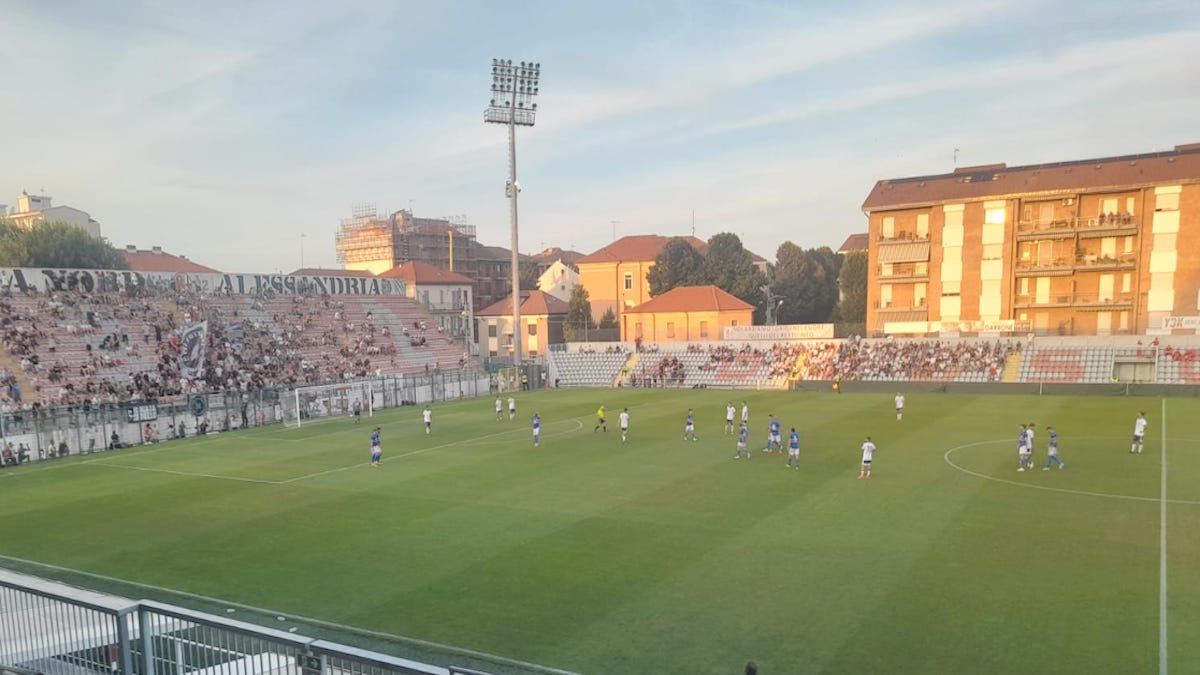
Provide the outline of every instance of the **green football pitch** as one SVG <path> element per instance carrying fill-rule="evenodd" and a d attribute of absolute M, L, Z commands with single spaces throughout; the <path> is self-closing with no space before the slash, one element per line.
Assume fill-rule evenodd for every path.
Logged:
<path fill-rule="evenodd" d="M 232 433 L 0 471 L 0 564 L 105 590 L 224 611 L 212 598 L 248 606 L 286 614 L 300 632 L 437 661 L 420 640 L 498 656 L 492 672 L 518 672 L 517 660 L 582 673 L 739 673 L 747 660 L 758 661 L 761 673 L 1167 673 L 1200 670 L 1200 401 L 1176 399 L 909 394 L 903 421 L 896 421 L 892 395 L 621 389 L 519 393 L 517 421 L 496 421 L 491 397 L 434 406 L 433 435 L 425 436 L 418 408 L 384 411 L 356 426 L 346 418 Z M 788 470 L 781 455 L 762 453 L 769 412 L 802 434 L 801 468 Z M 723 433 L 724 406 L 731 395 L 750 406 L 752 460 L 734 461 L 735 439 Z M 1036 422 L 1036 471 L 1016 472 L 1017 425 Z M 1045 471 L 1047 424 L 1058 429 L 1066 469 Z M 872 480 L 857 480 L 861 443 L 870 434 L 878 446 Z M 1150 422 L 1143 455 L 1129 454 L 1134 416 L 1144 409 Z M 383 428 L 384 465 L 368 467 L 368 432 L 376 424 Z M 695 408 L 699 441 L 681 440 L 687 408 Z M 622 445 L 616 417 L 627 406 L 632 417 L 629 442 Z M 532 445 L 529 417 L 537 409 L 543 420 L 541 447 Z M 593 432 L 598 405 L 608 408 L 608 432 Z"/>

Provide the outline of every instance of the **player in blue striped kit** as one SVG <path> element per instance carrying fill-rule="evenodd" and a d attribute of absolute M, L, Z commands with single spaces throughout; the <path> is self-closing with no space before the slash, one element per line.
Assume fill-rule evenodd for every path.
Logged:
<path fill-rule="evenodd" d="M 1058 454 L 1059 450 L 1058 435 L 1053 428 L 1048 426 L 1047 431 L 1049 439 L 1048 452 L 1048 457 L 1046 465 L 1042 470 L 1049 471 L 1052 463 L 1057 463 L 1059 469 L 1063 469 L 1065 464 Z"/>

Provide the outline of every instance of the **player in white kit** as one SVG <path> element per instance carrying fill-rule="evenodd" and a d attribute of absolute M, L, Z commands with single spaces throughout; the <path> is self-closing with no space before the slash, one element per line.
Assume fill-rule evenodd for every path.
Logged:
<path fill-rule="evenodd" d="M 899 422 L 902 420 L 905 398 L 903 394 L 898 392 L 895 397 L 896 418 Z"/>
<path fill-rule="evenodd" d="M 629 418 L 630 418 L 627 407 L 619 414 L 619 422 L 622 438 L 622 443 L 626 443 L 629 424 Z"/>
<path fill-rule="evenodd" d="M 1148 422 L 1145 418 L 1145 412 L 1139 412 L 1135 422 L 1135 426 L 1130 453 L 1142 454 L 1143 448 L 1143 441 Z"/>
<path fill-rule="evenodd" d="M 861 447 L 862 455 L 859 479 L 869 479 L 871 476 L 871 470 L 873 458 L 873 453 L 877 448 L 868 435 Z"/>
<path fill-rule="evenodd" d="M 431 408 L 427 405 L 423 412 L 423 420 L 425 428 L 425 432 L 428 436 L 431 432 L 432 418 L 432 413 Z"/>
<path fill-rule="evenodd" d="M 733 434 L 736 409 L 732 401 L 728 401 L 726 409 L 725 424 L 725 434 Z"/>

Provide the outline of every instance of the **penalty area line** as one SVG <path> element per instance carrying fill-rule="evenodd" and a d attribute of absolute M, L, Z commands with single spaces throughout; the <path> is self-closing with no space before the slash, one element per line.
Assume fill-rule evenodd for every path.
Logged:
<path fill-rule="evenodd" d="M 213 597 L 120 578 L 22 558 L 0 555 L 0 560 L 126 585 L 187 598 L 207 603 L 240 609 L 266 616 L 285 616 L 296 622 L 396 641 L 440 651 L 518 667 L 552 675 L 582 675 L 573 671 L 564 670 L 461 647 L 344 624 L 245 604 Z"/>

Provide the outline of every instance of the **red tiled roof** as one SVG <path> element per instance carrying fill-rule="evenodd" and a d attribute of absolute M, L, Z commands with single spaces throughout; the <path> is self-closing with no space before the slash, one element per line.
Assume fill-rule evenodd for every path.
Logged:
<path fill-rule="evenodd" d="M 377 276 L 384 278 L 402 278 L 407 284 L 420 285 L 469 285 L 475 283 L 472 279 L 461 274 L 419 261 L 408 261 Z"/>
<path fill-rule="evenodd" d="M 568 303 L 541 291 L 521 291 L 520 295 L 522 299 L 520 309 L 522 316 L 549 315 L 566 314 L 569 309 Z M 512 297 L 510 296 L 491 305 L 476 313 L 476 316 L 512 316 Z"/>
<path fill-rule="evenodd" d="M 688 235 L 677 237 L 670 237 L 659 235 L 630 235 L 617 240 L 611 244 L 576 260 L 574 264 L 625 262 L 653 262 L 671 239 L 678 238 L 685 240 L 702 256 L 707 255 L 709 245 L 701 239 Z M 752 261 L 757 264 L 769 262 L 764 258 L 748 250 L 747 251 Z"/>
<path fill-rule="evenodd" d="M 132 251 L 125 249 L 123 253 L 130 270 L 142 272 L 191 273 L 220 273 L 218 270 L 196 263 L 186 258 L 159 251 L 149 250 L 142 250 Z"/>
<path fill-rule="evenodd" d="M 660 235 L 630 235 L 619 239 L 608 245 L 596 251 L 577 260 L 577 264 L 620 262 L 652 262 L 658 256 L 673 237 L 668 237 Z M 694 249 L 702 255 L 707 254 L 707 243 L 693 236 L 684 236 L 680 237 L 688 242 Z"/>
<path fill-rule="evenodd" d="M 675 288 L 638 306 L 625 310 L 625 313 L 655 313 L 697 311 L 724 311 L 753 310 L 754 307 L 725 291 L 713 285 L 705 286 L 688 286 Z"/>
<path fill-rule="evenodd" d="M 585 255 L 579 252 L 568 250 L 564 250 L 558 247 L 551 247 L 530 256 L 531 259 L 541 264 L 549 265 L 559 260 L 569 266 L 573 266 Z"/>
<path fill-rule="evenodd" d="M 839 253 L 844 253 L 858 251 L 866 251 L 869 247 L 869 233 L 851 234 L 836 252 Z"/>
<path fill-rule="evenodd" d="M 306 276 L 329 277 L 349 277 L 372 278 L 375 276 L 370 272 L 365 270 L 334 269 L 318 268 L 301 268 L 290 273 L 290 276 Z"/>
<path fill-rule="evenodd" d="M 980 200 L 990 198 L 998 199 L 1020 194 L 1041 193 L 1048 195 L 1170 183 L 1200 182 L 1200 144 L 1178 145 L 1173 151 L 1015 167 L 1010 168 L 1003 164 L 961 168 L 950 174 L 884 180 L 878 181 L 862 205 L 864 212 L 914 207 L 951 202 Z"/>

